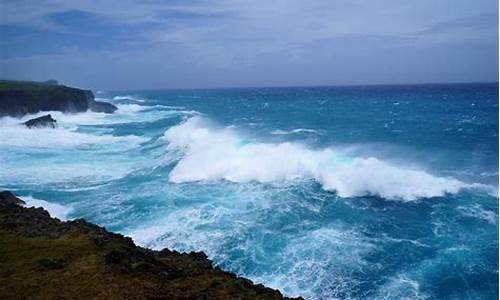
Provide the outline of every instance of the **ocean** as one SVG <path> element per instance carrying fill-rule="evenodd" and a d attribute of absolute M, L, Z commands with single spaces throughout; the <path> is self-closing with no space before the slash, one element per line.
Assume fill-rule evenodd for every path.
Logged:
<path fill-rule="evenodd" d="M 221 268 L 282 291 L 286 296 L 302 296 L 307 299 L 498 299 L 498 84 L 475 84 L 215 89 L 131 91 L 96 91 L 97 100 L 113 102 L 119 110 L 111 115 L 89 112 L 74 115 L 50 112 L 59 124 L 57 129 L 26 129 L 19 123 L 34 116 L 0 118 L 0 188 L 14 191 L 31 205 L 45 207 L 53 216 L 63 219 L 82 218 L 131 237 L 140 245 L 154 249 L 169 248 L 181 251 L 203 251 Z"/>

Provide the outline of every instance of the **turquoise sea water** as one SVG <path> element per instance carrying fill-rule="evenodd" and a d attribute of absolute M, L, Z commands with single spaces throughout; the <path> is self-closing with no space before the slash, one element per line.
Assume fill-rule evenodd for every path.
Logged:
<path fill-rule="evenodd" d="M 267 88 L 159 91 L 96 92 L 96 97 L 112 102 L 120 108 L 114 115 L 87 112 L 71 116 L 52 111 L 59 124 L 59 129 L 25 130 L 15 118 L 0 118 L 0 188 L 13 190 L 31 205 L 43 206 L 59 218 L 83 218 L 132 237 L 140 245 L 158 249 L 167 247 L 182 251 L 203 250 L 219 267 L 280 290 L 290 296 L 300 295 L 308 299 L 497 299 L 498 292 L 498 84 L 462 84 L 445 85 Z"/>

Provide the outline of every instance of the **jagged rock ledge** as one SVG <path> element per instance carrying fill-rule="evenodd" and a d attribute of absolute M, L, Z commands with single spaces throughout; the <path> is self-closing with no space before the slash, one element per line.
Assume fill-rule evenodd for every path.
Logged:
<path fill-rule="evenodd" d="M 95 100 L 94 95 L 91 90 L 84 90 L 57 84 L 57 81 L 37 82 L 0 80 L 0 117 L 5 116 L 17 117 L 40 112 L 41 111 L 58 111 L 72 113 L 84 112 L 88 110 L 96 112 L 112 113 L 116 111 L 117 107 L 110 103 L 98 101 Z"/>
<path fill-rule="evenodd" d="M 25 122 L 24 123 L 25 126 L 29 128 L 42 128 L 46 127 L 51 128 L 56 128 L 57 124 L 57 122 L 55 119 L 54 120 L 50 114 L 48 114 L 37 118 L 31 119 Z"/>
<path fill-rule="evenodd" d="M 279 291 L 268 288 L 212 266 L 212 263 L 203 252 L 180 253 L 166 249 L 155 251 L 136 246 L 130 238 L 107 231 L 82 219 L 65 222 L 50 217 L 49 213 L 41 208 L 28 208 L 21 206 L 25 203 L 8 191 L 0 192 L 0 299 L 175 299 L 285 299 Z"/>

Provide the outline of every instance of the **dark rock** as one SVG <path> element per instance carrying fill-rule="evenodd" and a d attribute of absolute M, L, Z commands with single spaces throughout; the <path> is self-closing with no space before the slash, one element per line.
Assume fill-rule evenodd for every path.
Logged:
<path fill-rule="evenodd" d="M 0 200 L 8 204 L 15 205 L 23 205 L 27 204 L 22 200 L 18 198 L 12 193 L 9 191 L 4 191 L 0 192 Z"/>
<path fill-rule="evenodd" d="M 193 260 L 200 268 L 205 269 L 211 269 L 212 267 L 212 261 L 209 259 L 208 258 L 204 252 L 195 252 L 193 251 L 188 254 L 189 257 L 193 259 Z"/>
<path fill-rule="evenodd" d="M 200 261 L 207 260 L 207 258 L 208 258 L 204 252 L 199 252 L 191 251 L 191 252 L 187 254 L 196 261 Z"/>
<path fill-rule="evenodd" d="M 37 262 L 40 267 L 45 270 L 53 270 L 60 269 L 64 267 L 64 260 L 60 259 L 56 259 L 44 258 L 37 261 Z"/>
<path fill-rule="evenodd" d="M 113 239 L 111 235 L 103 233 L 98 233 L 94 239 L 95 244 L 100 247 L 106 244 L 111 241 Z"/>
<path fill-rule="evenodd" d="M 165 249 L 161 251 L 154 251 L 136 246 L 130 238 L 107 231 L 102 227 L 89 223 L 82 219 L 64 222 L 51 218 L 45 210 L 19 206 L 19 202 L 11 192 L 5 191 L 0 194 L 0 257 L 5 258 L 0 264 L 0 273 L 3 277 L 0 286 L 0 299 L 186 299 L 286 299 L 279 291 L 255 284 L 251 281 L 211 266 L 211 262 L 203 252 L 182 253 Z"/>
<path fill-rule="evenodd" d="M 207 294 L 202 294 L 198 296 L 197 295 L 196 300 L 209 300 L 209 298 Z"/>
<path fill-rule="evenodd" d="M 128 255 L 123 251 L 114 250 L 105 255 L 105 263 L 108 264 L 119 264 L 126 260 L 126 259 Z"/>
<path fill-rule="evenodd" d="M 57 122 L 56 120 L 52 118 L 50 114 L 43 116 L 37 118 L 31 119 L 25 122 L 24 123 L 25 126 L 29 128 L 44 128 L 42 127 L 56 128 L 57 126 Z"/>
<path fill-rule="evenodd" d="M 40 112 L 41 111 L 59 111 L 69 113 L 73 113 L 84 112 L 88 110 L 110 113 L 114 112 L 117 108 L 113 105 L 109 103 L 96 101 L 91 90 L 85 90 L 59 85 L 55 81 L 42 82 L 10 81 L 0 80 L 0 116 L 11 116 L 16 117 Z"/>
<path fill-rule="evenodd" d="M 94 102 L 90 102 L 90 110 L 94 112 L 114 113 L 117 109 L 117 107 L 112 104 L 107 102 L 97 101 L 92 101 Z"/>

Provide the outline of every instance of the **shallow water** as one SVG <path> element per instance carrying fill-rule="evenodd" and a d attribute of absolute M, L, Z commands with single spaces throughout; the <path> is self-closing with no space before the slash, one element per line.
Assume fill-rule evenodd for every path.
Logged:
<path fill-rule="evenodd" d="M 203 250 L 221 267 L 280 290 L 290 296 L 300 295 L 310 299 L 492 299 L 498 297 L 498 86 L 494 84 L 389 86 L 102 92 L 95 96 L 119 106 L 117 113 L 110 115 L 90 112 L 74 115 L 51 112 L 58 121 L 59 129 L 26 130 L 19 123 L 33 116 L 0 119 L 0 188 L 13 190 L 27 199 L 29 205 L 44 206 L 55 216 L 63 219 L 80 217 L 131 236 L 139 244 L 157 249 L 168 247 L 183 251 Z"/>

